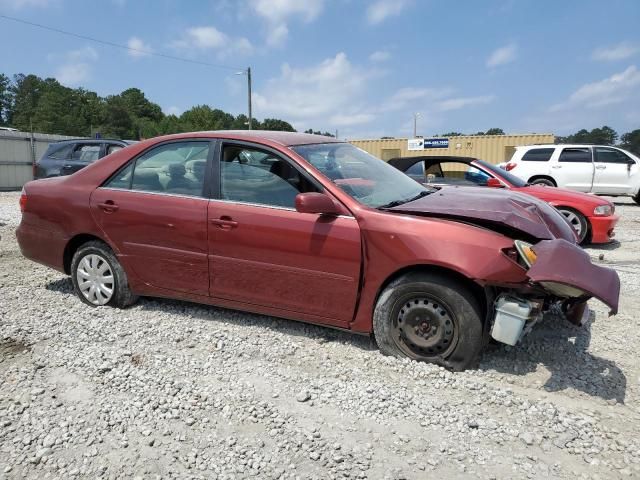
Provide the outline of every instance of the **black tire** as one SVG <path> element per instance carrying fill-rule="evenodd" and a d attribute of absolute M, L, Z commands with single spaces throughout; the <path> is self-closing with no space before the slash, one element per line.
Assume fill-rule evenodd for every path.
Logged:
<path fill-rule="evenodd" d="M 530 179 L 528 183 L 532 185 L 542 185 L 546 186 L 555 187 L 557 186 L 555 182 L 552 179 L 544 177 L 540 177 L 536 178 Z"/>
<path fill-rule="evenodd" d="M 585 216 L 576 210 L 568 207 L 557 207 L 558 211 L 563 214 L 578 236 L 578 244 L 582 245 L 588 243 L 589 240 L 590 226 L 589 222 Z"/>
<path fill-rule="evenodd" d="M 78 267 L 83 260 L 91 255 L 99 257 L 102 261 L 106 263 L 112 274 L 112 292 L 108 301 L 102 305 L 110 306 L 120 308 L 125 308 L 135 302 L 138 297 L 132 293 L 129 287 L 126 274 L 110 247 L 101 241 L 91 241 L 80 246 L 73 256 L 70 271 L 75 293 L 85 303 L 93 307 L 100 306 L 100 304 L 92 303 L 82 292 L 79 283 L 79 276 Z"/>
<path fill-rule="evenodd" d="M 640 205 L 640 192 L 638 192 L 638 194 L 634 197 L 633 198 L 633 199 L 636 203 Z"/>
<path fill-rule="evenodd" d="M 437 364 L 453 370 L 460 371 L 475 365 L 484 346 L 483 333 L 483 315 L 478 301 L 471 291 L 459 282 L 445 276 L 429 273 L 416 272 L 402 276 L 390 283 L 380 295 L 375 308 L 373 322 L 374 335 L 380 351 L 386 355 L 409 358 Z"/>

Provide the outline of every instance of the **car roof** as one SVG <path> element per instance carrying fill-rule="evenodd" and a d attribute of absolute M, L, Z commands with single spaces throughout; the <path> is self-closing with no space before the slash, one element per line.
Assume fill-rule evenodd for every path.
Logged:
<path fill-rule="evenodd" d="M 611 145 L 593 144 L 588 144 L 582 143 L 584 144 L 547 144 L 525 145 L 515 147 L 518 149 L 545 148 L 567 147 L 572 148 L 580 148 L 599 147 L 603 147 L 620 149 L 620 147 L 615 146 Z"/>
<path fill-rule="evenodd" d="M 125 145 L 130 144 L 126 141 L 117 139 L 107 139 L 99 138 L 101 139 L 83 138 L 78 138 L 74 139 L 67 139 L 51 142 L 55 144 L 72 143 L 119 143 Z"/>
<path fill-rule="evenodd" d="M 415 164 L 421 161 L 426 161 L 429 163 L 448 162 L 447 161 L 455 162 L 470 163 L 477 160 L 477 159 L 473 157 L 451 156 L 442 156 L 422 155 L 424 156 L 400 157 L 389 159 L 388 163 L 402 171 L 405 171 Z"/>
<path fill-rule="evenodd" d="M 229 139 L 243 141 L 264 141 L 276 143 L 282 146 L 291 146 L 330 143 L 345 143 L 332 137 L 296 132 L 253 130 L 218 130 L 216 131 L 205 131 L 191 132 L 169 135 L 162 137 L 155 137 L 156 141 L 189 138 L 197 137 L 202 138 L 214 138 Z"/>

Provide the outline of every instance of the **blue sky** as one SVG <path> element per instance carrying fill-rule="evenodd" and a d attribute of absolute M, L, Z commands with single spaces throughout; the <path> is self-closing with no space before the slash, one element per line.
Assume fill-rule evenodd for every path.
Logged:
<path fill-rule="evenodd" d="M 415 112 L 419 112 L 418 133 L 427 136 L 452 130 L 470 132 L 501 126 L 508 133 L 545 132 L 563 134 L 607 124 L 621 133 L 640 127 L 640 0 L 577 1 L 509 0 L 482 1 L 390 0 L 222 0 L 218 1 L 48 0 L 0 0 L 0 13 L 148 51 L 169 54 L 231 67 L 227 69 L 182 63 L 140 53 L 112 48 L 0 19 L 0 72 L 51 76 L 72 87 L 81 86 L 107 96 L 129 87 L 139 87 L 167 113 L 179 113 L 196 104 L 208 104 L 236 114 L 246 112 L 246 77 L 235 75 L 235 67 L 252 66 L 254 116 L 286 119 L 298 129 L 339 130 L 340 137 L 410 136 Z"/>

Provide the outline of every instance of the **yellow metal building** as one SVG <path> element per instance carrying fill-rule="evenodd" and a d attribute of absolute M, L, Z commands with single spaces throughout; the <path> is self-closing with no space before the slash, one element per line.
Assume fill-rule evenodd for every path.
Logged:
<path fill-rule="evenodd" d="M 506 135 L 462 136 L 448 137 L 448 148 L 425 148 L 421 150 L 409 150 L 408 144 L 410 139 L 405 138 L 383 139 L 349 140 L 352 144 L 384 160 L 388 160 L 395 157 L 430 155 L 464 156 L 478 158 L 495 164 L 507 161 L 511 158 L 516 146 L 539 144 L 553 144 L 555 139 L 554 134 L 525 134 L 521 135 Z M 447 137 L 432 137 L 441 140 L 447 139 Z"/>

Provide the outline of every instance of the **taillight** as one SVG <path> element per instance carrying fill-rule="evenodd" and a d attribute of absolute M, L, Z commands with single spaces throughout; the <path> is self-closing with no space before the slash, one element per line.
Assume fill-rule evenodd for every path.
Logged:
<path fill-rule="evenodd" d="M 27 199 L 27 195 L 24 189 L 24 187 L 21 192 L 21 195 L 19 200 L 19 204 L 21 212 L 24 212 L 26 209 Z"/>
<path fill-rule="evenodd" d="M 513 169 L 517 166 L 517 163 L 513 162 L 508 162 L 505 166 L 505 170 L 507 171 L 511 171 Z"/>

